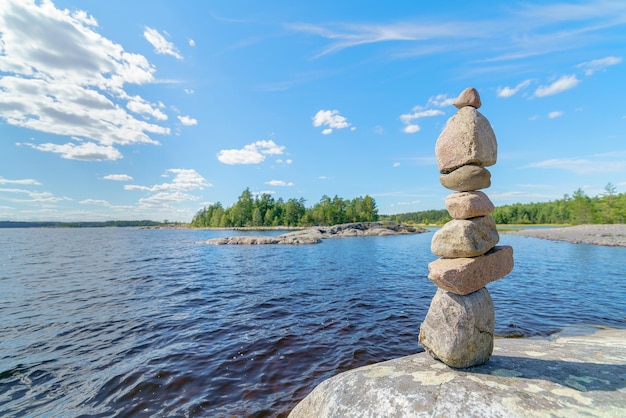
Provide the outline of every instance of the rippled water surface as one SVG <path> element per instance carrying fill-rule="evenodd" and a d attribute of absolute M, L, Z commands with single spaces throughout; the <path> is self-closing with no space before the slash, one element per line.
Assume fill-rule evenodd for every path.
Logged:
<path fill-rule="evenodd" d="M 154 230 L 121 228 L 77 229 L 0 229 L 0 416 L 283 416 L 321 381 L 347 369 L 418 352 L 417 335 L 436 287 L 427 279 L 427 264 L 436 258 L 429 251 L 432 234 L 327 240 L 314 246 L 209 246 L 197 241 L 236 233 L 229 231 Z M 502 234 L 500 243 L 514 246 L 516 267 L 509 276 L 488 286 L 496 308 L 496 333 L 501 336 L 547 335 L 569 325 L 588 324 L 626 328 L 626 249 L 562 243 Z"/>

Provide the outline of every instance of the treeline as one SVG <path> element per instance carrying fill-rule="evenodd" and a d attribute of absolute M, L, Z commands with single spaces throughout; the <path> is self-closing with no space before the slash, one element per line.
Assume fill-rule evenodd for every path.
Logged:
<path fill-rule="evenodd" d="M 41 227 L 66 228 L 97 227 L 150 227 L 162 225 L 162 223 L 148 220 L 140 220 L 138 221 L 115 221 L 93 222 L 88 221 L 84 222 L 51 222 L 47 221 L 41 222 L 2 221 L 0 221 L 0 228 L 18 228 Z"/>
<path fill-rule="evenodd" d="M 609 183 L 601 194 L 595 197 L 589 197 L 580 189 L 576 190 L 571 196 L 566 195 L 560 200 L 542 203 L 515 204 L 497 207 L 492 214 L 497 224 L 599 224 L 626 223 L 626 193 L 617 194 L 614 185 Z"/>
<path fill-rule="evenodd" d="M 580 188 L 571 195 L 566 195 L 561 199 L 554 201 L 539 203 L 515 204 L 496 207 L 492 214 L 497 224 L 568 224 L 575 225 L 580 224 L 609 223 L 626 223 L 626 193 L 618 194 L 614 186 L 610 182 L 601 194 L 595 197 L 589 197 Z M 452 219 L 445 208 L 444 210 L 432 210 L 410 213 L 406 213 L 388 216 L 381 216 L 381 219 L 424 224 L 432 224 L 441 225 Z"/>
<path fill-rule="evenodd" d="M 218 202 L 202 209 L 196 213 L 191 222 L 192 227 L 251 227 L 296 226 L 332 225 L 350 222 L 360 222 L 377 221 L 379 217 L 375 201 L 371 196 L 359 197 L 349 200 L 336 196 L 332 198 L 325 196 L 311 208 L 306 208 L 304 198 L 297 199 L 292 198 L 285 201 L 281 198 L 275 199 L 268 193 L 254 196 L 247 187 L 232 207 L 225 208 Z"/>
<path fill-rule="evenodd" d="M 452 220 L 447 210 L 442 209 L 440 210 L 430 210 L 392 215 L 385 215 L 381 216 L 381 220 L 388 220 L 400 223 L 412 223 L 428 225 L 431 224 L 442 225 L 451 220 Z"/>

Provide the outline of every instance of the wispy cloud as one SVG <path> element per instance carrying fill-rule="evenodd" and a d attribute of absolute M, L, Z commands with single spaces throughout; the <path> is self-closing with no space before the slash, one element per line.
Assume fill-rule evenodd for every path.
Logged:
<path fill-rule="evenodd" d="M 576 158 L 559 158 L 557 159 L 550 159 L 533 163 L 526 166 L 528 168 L 534 168 L 555 169 L 569 171 L 579 175 L 592 175 L 624 172 L 626 169 L 626 161 L 622 159 L 618 160 L 602 159 Z"/>
<path fill-rule="evenodd" d="M 237 149 L 221 150 L 217 155 L 218 160 L 223 163 L 231 165 L 246 164 L 258 164 L 264 161 L 267 155 L 282 155 L 285 148 L 286 147 L 278 145 L 271 140 L 261 140 L 245 146 L 241 149 Z"/>
<path fill-rule="evenodd" d="M 389 53 L 392 58 L 422 56 L 451 52 L 466 53 L 470 50 L 479 53 L 483 58 L 479 62 L 517 61 L 551 53 L 587 47 L 598 42 L 603 32 L 623 24 L 626 18 L 626 3 L 617 1 L 605 0 L 592 0 L 581 3 L 567 4 L 519 3 L 511 6 L 496 18 L 486 17 L 480 20 L 474 18 L 454 19 L 432 15 L 427 18 L 406 18 L 400 21 L 384 23 L 352 22 L 314 23 L 297 23 L 286 25 L 289 30 L 319 37 L 328 41 L 312 58 L 317 59 L 347 49 L 375 43 L 393 43 L 394 47 Z"/>
<path fill-rule="evenodd" d="M 166 55 L 170 55 L 180 60 L 184 59 L 172 42 L 168 41 L 164 36 L 155 29 L 148 27 L 144 27 L 144 38 L 154 47 L 157 54 Z M 166 36 L 168 34 L 165 32 Z"/>
<path fill-rule="evenodd" d="M 552 95 L 560 93 L 575 87 L 581 82 L 575 75 L 564 75 L 557 80 L 550 84 L 545 86 L 541 86 L 536 89 L 534 96 L 539 97 L 543 97 Z"/>
<path fill-rule="evenodd" d="M 562 111 L 553 111 L 548 113 L 548 118 L 551 119 L 557 118 L 562 116 L 565 113 Z"/>
<path fill-rule="evenodd" d="M 599 71 L 604 71 L 607 67 L 619 64 L 622 60 L 622 57 L 609 56 L 604 58 L 603 58 L 581 63 L 576 66 L 577 68 L 581 68 L 584 72 L 586 76 L 590 76 Z"/>
<path fill-rule="evenodd" d="M 134 179 L 130 175 L 124 174 L 110 174 L 105 176 L 102 178 L 106 180 L 119 181 L 130 181 Z"/>
<path fill-rule="evenodd" d="M 333 129 L 344 129 L 350 127 L 351 125 L 347 120 L 347 118 L 341 115 L 338 110 L 319 110 L 313 118 L 313 122 L 312 123 L 314 127 L 318 127 L 325 126 L 326 128 L 322 130 L 322 134 L 327 135 L 333 132 Z"/>
<path fill-rule="evenodd" d="M 437 39 L 459 37 L 462 32 L 476 36 L 481 30 L 481 26 L 472 24 L 473 30 L 469 28 L 470 22 L 439 22 L 414 21 L 410 22 L 401 22 L 385 24 L 356 24 L 352 23 L 322 24 L 299 23 L 286 25 L 287 28 L 293 31 L 316 35 L 331 40 L 330 44 L 313 58 L 317 58 L 349 48 L 361 45 L 395 41 L 423 41 Z"/>
<path fill-rule="evenodd" d="M 527 87 L 531 84 L 532 80 L 525 80 L 518 84 L 514 87 L 510 87 L 506 86 L 501 88 L 502 87 L 498 87 L 497 92 L 497 97 L 506 98 L 510 97 L 516 94 L 521 90 Z"/>
<path fill-rule="evenodd" d="M 265 182 L 265 184 L 277 187 L 290 187 L 294 185 L 294 183 L 292 182 L 288 182 L 281 180 L 270 180 L 272 181 Z"/>
<path fill-rule="evenodd" d="M 0 184 L 8 184 L 29 185 L 33 185 L 37 186 L 42 185 L 42 183 L 34 179 L 25 179 L 13 180 L 7 179 L 1 176 L 0 177 Z"/>
<path fill-rule="evenodd" d="M 114 161 L 122 158 L 122 154 L 117 149 L 112 146 L 104 145 L 100 145 L 90 142 L 76 144 L 72 143 L 61 144 L 47 143 L 40 144 L 24 143 L 23 144 L 39 151 L 50 152 L 60 154 L 61 158 L 73 160 L 88 161 L 104 161 L 109 160 Z"/>
<path fill-rule="evenodd" d="M 56 203 L 62 201 L 68 201 L 73 199 L 66 197 L 60 197 L 48 192 L 33 191 L 29 190 L 20 189 L 4 188 L 0 188 L 0 193 L 8 193 L 16 195 L 26 195 L 26 198 L 6 198 L 6 200 L 14 202 L 27 203 Z"/>

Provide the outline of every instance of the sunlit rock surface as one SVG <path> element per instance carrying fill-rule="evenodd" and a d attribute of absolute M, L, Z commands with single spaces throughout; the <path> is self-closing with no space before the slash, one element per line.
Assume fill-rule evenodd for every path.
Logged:
<path fill-rule="evenodd" d="M 453 369 L 423 353 L 413 355 L 348 371 L 323 382 L 290 413 L 291 418 L 354 417 L 572 417 L 578 416 L 601 417 L 624 417 L 626 410 L 626 330 L 604 329 L 589 335 L 569 336 L 567 331 L 548 338 L 496 339 L 494 351 L 490 361 L 484 365 L 462 370 Z"/>

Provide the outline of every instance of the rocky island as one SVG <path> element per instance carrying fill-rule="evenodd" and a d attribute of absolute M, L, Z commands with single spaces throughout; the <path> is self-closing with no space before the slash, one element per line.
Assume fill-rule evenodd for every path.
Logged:
<path fill-rule="evenodd" d="M 317 226 L 276 236 L 236 236 L 220 238 L 215 238 L 204 241 L 202 243 L 217 245 L 266 245 L 270 244 L 279 245 L 297 245 L 318 244 L 324 239 L 333 238 L 380 236 L 415 234 L 430 232 L 426 229 L 387 221 L 385 222 L 361 222 L 341 224 L 332 226 Z"/>

